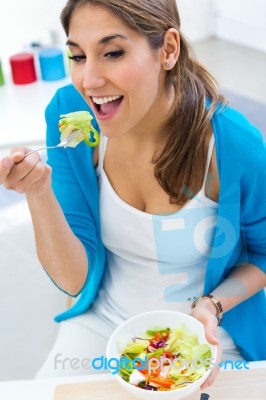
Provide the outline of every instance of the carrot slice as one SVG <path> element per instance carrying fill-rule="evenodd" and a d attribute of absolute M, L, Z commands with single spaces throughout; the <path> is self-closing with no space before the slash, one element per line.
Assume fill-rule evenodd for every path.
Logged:
<path fill-rule="evenodd" d="M 150 382 L 155 383 L 162 386 L 170 388 L 174 383 L 174 381 L 173 380 L 169 378 L 165 378 L 161 376 L 150 376 L 149 379 Z"/>

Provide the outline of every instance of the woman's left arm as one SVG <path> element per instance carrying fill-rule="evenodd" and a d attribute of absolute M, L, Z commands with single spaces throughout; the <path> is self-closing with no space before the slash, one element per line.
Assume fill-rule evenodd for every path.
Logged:
<path fill-rule="evenodd" d="M 254 265 L 246 263 L 235 268 L 227 278 L 211 293 L 217 301 L 221 303 L 224 312 L 228 311 L 255 294 L 266 286 L 266 274 L 261 269 Z M 206 338 L 213 344 L 219 343 L 216 338 L 217 328 L 217 309 L 213 302 L 208 298 L 204 297 L 199 299 L 196 306 L 192 311 L 191 314 L 205 324 Z"/>
<path fill-rule="evenodd" d="M 246 264 L 236 267 L 226 279 L 222 283 L 222 284 L 215 289 L 212 294 L 222 305 L 224 312 L 228 311 L 234 307 L 247 299 L 255 294 L 266 286 L 266 275 L 263 270 L 252 264 Z"/>
<path fill-rule="evenodd" d="M 266 274 L 261 269 L 254 265 L 250 264 L 245 264 L 235 268 L 227 278 L 211 293 L 221 304 L 224 312 L 228 311 L 255 294 L 266 286 Z M 218 365 L 221 359 L 222 352 L 222 348 L 217 339 L 217 309 L 213 302 L 208 298 L 200 298 L 196 306 L 192 310 L 191 315 L 199 320 L 204 324 L 206 337 L 209 343 L 216 345 L 218 345 L 218 349 L 217 362 L 211 374 L 202 386 L 202 389 L 205 389 L 213 383 L 219 371 L 219 367 Z"/>
<path fill-rule="evenodd" d="M 254 295 L 266 286 L 266 238 L 265 234 L 266 230 L 266 153 L 265 144 L 261 141 L 256 143 L 256 151 L 253 158 L 251 150 L 249 159 L 245 161 L 247 166 L 241 180 L 241 229 L 246 245 L 247 256 L 244 262 L 235 266 L 224 280 L 210 293 L 215 299 L 221 303 L 223 312 L 227 312 L 236 306 Z M 192 310 L 191 315 L 198 319 L 204 324 L 206 337 L 211 344 L 218 344 L 218 351 L 217 362 L 211 374 L 201 388 L 204 389 L 213 383 L 219 371 L 218 365 L 220 361 L 222 353 L 222 348 L 217 339 L 217 308 L 210 298 L 200 298 L 196 305 Z M 249 162 L 252 165 L 248 168 Z"/>

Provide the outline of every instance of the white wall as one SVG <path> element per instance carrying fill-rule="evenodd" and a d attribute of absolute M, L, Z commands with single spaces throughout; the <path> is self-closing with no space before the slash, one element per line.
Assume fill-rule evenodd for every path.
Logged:
<path fill-rule="evenodd" d="M 67 0 L 15 0 L 2 2 L 6 5 L 1 4 L 0 21 L 0 58 L 3 62 L 6 70 L 8 64 L 7 61 L 10 55 L 14 54 L 19 51 L 23 50 L 26 45 L 33 41 L 41 41 L 46 44 L 52 44 L 53 38 L 55 32 L 61 32 L 58 40 L 62 42 L 63 31 L 60 24 L 59 18 L 61 10 L 65 4 Z"/>
<path fill-rule="evenodd" d="M 195 42 L 203 40 L 208 38 L 213 35 L 214 29 L 214 9 L 213 0 L 177 0 L 177 3 L 181 18 L 181 26 L 182 30 L 189 39 L 191 41 Z"/>
<path fill-rule="evenodd" d="M 215 34 L 219 37 L 231 41 L 266 51 L 266 0 L 177 0 L 178 7 L 180 11 L 182 23 L 182 28 L 185 34 L 191 41 L 195 42 L 203 40 Z M 0 58 L 4 63 L 4 70 L 9 69 L 8 59 L 10 55 L 22 50 L 25 46 L 32 41 L 40 40 L 45 43 L 50 44 L 55 41 L 59 44 L 63 45 L 65 38 L 59 19 L 60 13 L 67 0 L 14 0 L 9 2 L 5 1 L 5 5 L 1 4 L 0 23 Z"/>
<path fill-rule="evenodd" d="M 5 5 L 1 6 L 0 21 L 0 58 L 3 62 L 6 70 L 9 66 L 7 61 L 9 56 L 23 49 L 28 44 L 33 41 L 41 41 L 47 44 L 52 44 L 55 33 L 58 44 L 63 45 L 65 38 L 59 19 L 60 13 L 67 0 L 14 0 L 9 2 L 5 0 Z M 204 39 L 210 35 L 213 30 L 212 7 L 212 0 L 177 0 L 178 6 L 180 10 L 182 18 L 184 32 L 190 39 L 195 41 Z"/>
<path fill-rule="evenodd" d="M 214 0 L 214 4 L 216 8 L 215 17 L 215 32 L 218 37 L 237 43 L 260 50 L 266 51 L 266 0 Z"/>

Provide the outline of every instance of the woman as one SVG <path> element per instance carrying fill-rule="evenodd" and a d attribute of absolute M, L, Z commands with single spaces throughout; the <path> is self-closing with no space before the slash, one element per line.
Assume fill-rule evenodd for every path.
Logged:
<path fill-rule="evenodd" d="M 107 340 L 113 329 L 126 318 L 143 311 L 155 309 L 169 309 L 190 313 L 204 323 L 207 340 L 224 348 L 224 359 L 237 359 L 257 360 L 265 358 L 265 296 L 264 292 L 266 263 L 266 152 L 261 135 L 242 115 L 227 107 L 211 76 L 194 58 L 180 30 L 180 22 L 175 0 L 69 0 L 61 15 L 72 60 L 71 76 L 76 90 L 71 86 L 60 89 L 46 110 L 48 146 L 59 142 L 58 121 L 61 114 L 83 110 L 93 110 L 102 135 L 100 145 L 94 152 L 82 142 L 76 149 L 49 152 L 48 165 L 41 162 L 37 154 L 31 155 L 14 167 L 30 149 L 15 148 L 1 163 L 1 180 L 7 188 L 26 193 L 33 221 L 39 258 L 50 277 L 64 291 L 79 298 L 71 309 L 57 317 L 57 321 L 63 321 L 56 344 L 38 376 L 83 373 L 81 369 L 71 368 L 66 360 L 75 357 L 98 357 L 104 353 Z M 212 383 L 218 371 L 217 365 L 203 387 Z M 217 323 L 223 312 L 224 316 L 218 328 Z M 53 185 L 51 189 L 51 169 Z"/>

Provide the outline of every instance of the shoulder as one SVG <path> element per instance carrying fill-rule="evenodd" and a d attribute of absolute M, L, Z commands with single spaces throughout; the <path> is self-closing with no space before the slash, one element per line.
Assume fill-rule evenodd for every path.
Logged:
<path fill-rule="evenodd" d="M 259 130 L 240 112 L 228 106 L 221 107 L 220 105 L 217 109 L 212 119 L 212 123 L 216 141 L 217 154 L 220 162 L 227 163 L 236 170 L 245 170 L 252 167 L 254 168 L 257 164 L 260 167 L 266 165 L 266 147 L 264 139 Z"/>
<path fill-rule="evenodd" d="M 261 133 L 242 113 L 235 109 L 227 105 L 223 106 L 219 106 L 216 111 L 212 119 L 212 121 L 216 129 L 216 132 L 219 139 L 225 142 L 238 143 L 244 146 L 253 143 L 257 144 L 259 143 L 263 144 L 263 138 Z"/>

